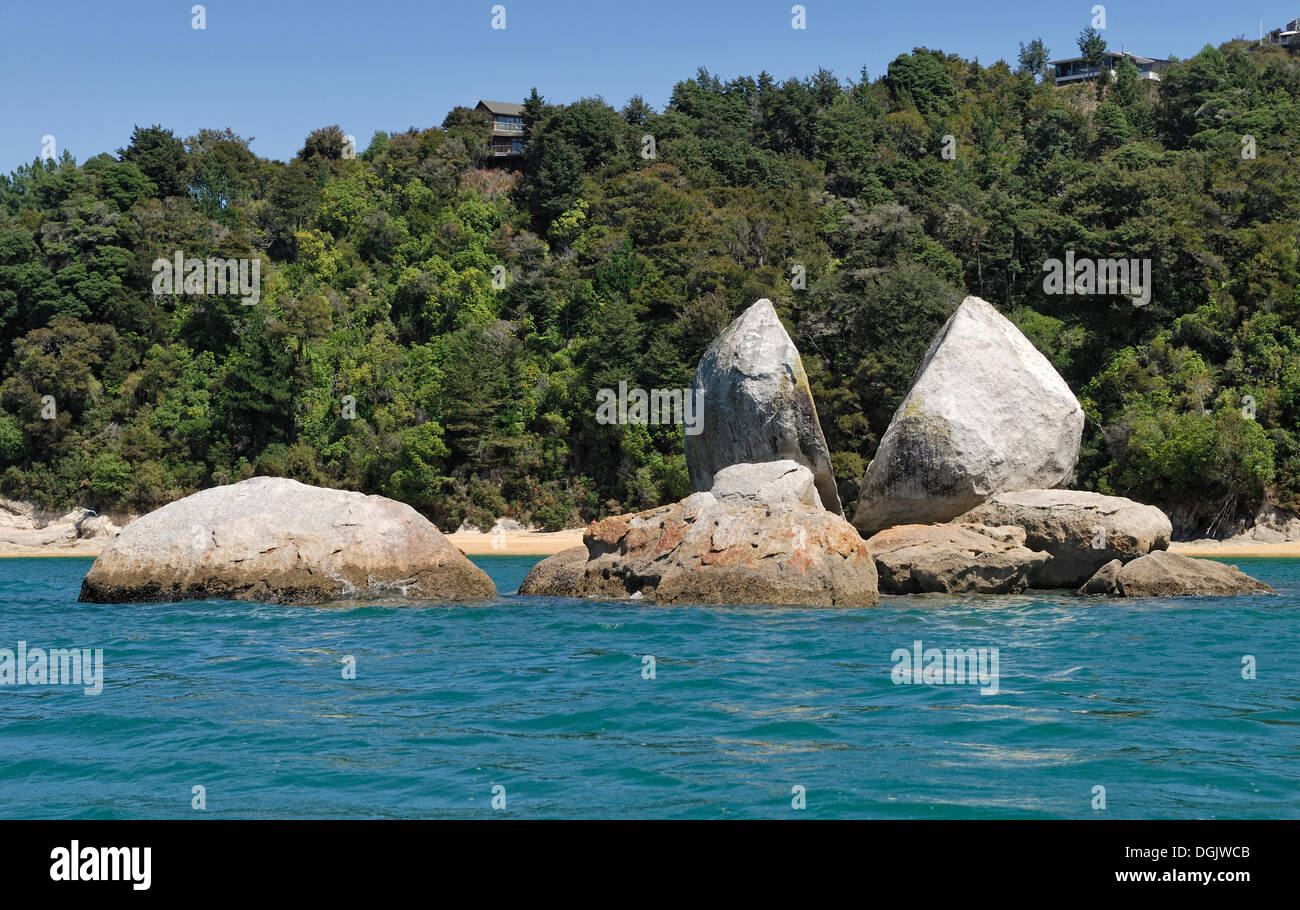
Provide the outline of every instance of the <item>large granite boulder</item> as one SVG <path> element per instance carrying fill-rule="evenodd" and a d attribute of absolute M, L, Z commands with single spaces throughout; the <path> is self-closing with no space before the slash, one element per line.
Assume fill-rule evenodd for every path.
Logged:
<path fill-rule="evenodd" d="M 714 474 L 732 464 L 792 460 L 811 469 L 820 501 L 828 511 L 843 514 L 827 448 L 800 355 L 768 299 L 758 300 L 719 334 L 706 351 L 694 375 L 693 388 L 702 390 L 702 432 L 685 437 L 685 454 L 694 491 L 711 490 Z"/>
<path fill-rule="evenodd" d="M 1053 489 L 1038 489 L 998 493 L 981 505 L 955 519 L 953 523 L 980 529 L 1014 526 L 1024 529 L 1026 546 L 1033 550 L 1044 551 L 1053 556 L 1030 581 L 1032 588 L 1078 587 L 1093 576 L 1104 564 L 1116 559 L 1126 562 L 1155 550 L 1165 550 L 1168 546 L 1172 530 L 1170 519 L 1159 509 L 1124 498 L 1083 491 Z"/>
<path fill-rule="evenodd" d="M 845 519 L 822 509 L 795 501 L 759 502 L 740 497 L 724 500 L 702 491 L 672 505 L 592 522 L 584 536 L 584 550 L 571 549 L 545 560 L 529 572 L 519 590 L 519 594 L 614 599 L 640 597 L 658 603 L 810 605 L 857 607 L 874 605 L 878 600 L 876 566 L 858 534 Z"/>
<path fill-rule="evenodd" d="M 977 297 L 967 297 L 935 337 L 916 373 L 910 390 L 895 414 L 864 477 L 854 523 L 865 536 L 897 524 L 949 521 L 1001 491 L 1055 487 L 1069 479 L 1075 466 L 1083 427 L 1083 412 L 1073 393 L 1044 356 L 996 309 Z"/>
<path fill-rule="evenodd" d="M 1117 567 L 1112 562 L 1105 565 L 1079 591 L 1084 594 L 1106 594 L 1125 597 L 1222 596 L 1273 592 L 1271 587 L 1242 572 L 1234 565 L 1227 565 L 1213 560 L 1192 558 L 1162 550 L 1157 550 Z"/>
<path fill-rule="evenodd" d="M 865 542 L 874 558 L 881 592 L 889 594 L 942 593 L 1018 593 L 1026 589 L 1033 574 L 1052 558 L 1047 554 L 953 525 L 897 525 L 877 533 Z"/>
<path fill-rule="evenodd" d="M 435 526 L 409 506 L 383 497 L 309 486 L 283 478 L 259 477 L 193 494 L 135 520 L 104 548 L 83 581 L 79 600 L 110 603 L 199 599 L 228 599 L 299 604 L 357 597 L 396 596 L 454 601 L 495 597 L 491 579 L 442 536 Z"/>

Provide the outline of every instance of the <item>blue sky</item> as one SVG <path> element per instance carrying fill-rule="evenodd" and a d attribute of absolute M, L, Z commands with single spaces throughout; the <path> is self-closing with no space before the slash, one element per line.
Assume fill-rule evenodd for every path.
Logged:
<path fill-rule="evenodd" d="M 606 0 L 454 0 L 298 0 L 208 0 L 205 31 L 191 28 L 193 0 L 36 1 L 8 7 L 0 35 L 0 173 L 38 157 L 46 134 L 81 160 L 125 145 L 134 124 L 162 123 L 184 138 L 202 127 L 226 128 L 255 139 L 251 147 L 260 155 L 284 160 L 296 153 L 309 130 L 336 122 L 364 148 L 374 131 L 440 124 L 449 108 L 481 99 L 520 100 L 534 84 L 548 100 L 563 102 L 598 94 L 617 107 L 637 92 L 660 110 L 675 84 L 703 66 L 724 78 L 766 70 L 779 78 L 809 75 L 822 65 L 842 77 L 855 76 L 864 65 L 875 79 L 896 55 L 922 45 L 990 63 L 1000 58 L 1014 62 L 1019 41 L 1042 37 L 1055 57 L 1073 55 L 1076 34 L 1091 20 L 1094 2 L 941 0 L 914 2 L 804 0 L 807 29 L 791 29 L 791 0 Z M 1300 14 L 1300 0 L 1185 0 L 1179 3 L 1106 2 L 1107 42 L 1150 56 L 1191 56 L 1204 45 L 1276 27 Z M 494 2 L 506 7 L 506 29 L 491 29 Z"/>

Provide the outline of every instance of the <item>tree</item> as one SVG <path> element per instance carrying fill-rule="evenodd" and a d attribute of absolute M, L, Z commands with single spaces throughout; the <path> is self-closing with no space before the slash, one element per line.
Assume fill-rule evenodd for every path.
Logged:
<path fill-rule="evenodd" d="M 525 100 L 522 113 L 523 137 L 526 146 L 531 140 L 533 130 L 543 118 L 546 112 L 546 105 L 544 99 L 538 92 L 536 87 L 532 87 L 529 95 Z"/>
<path fill-rule="evenodd" d="M 1020 41 L 1018 60 L 1021 70 L 1038 79 L 1046 73 L 1049 59 L 1049 52 L 1040 38 L 1035 38 L 1027 46 Z"/>
<path fill-rule="evenodd" d="M 1140 74 L 1136 65 L 1128 56 L 1121 58 L 1115 67 L 1115 79 L 1114 94 L 1116 102 L 1127 111 L 1133 108 L 1137 104 L 1139 97 L 1139 80 Z"/>
<path fill-rule="evenodd" d="M 442 128 L 448 135 L 449 139 L 459 140 L 472 157 L 472 162 L 477 166 L 486 158 L 490 150 L 492 133 L 492 119 L 488 112 L 463 106 L 459 106 L 452 109 L 443 120 Z"/>
<path fill-rule="evenodd" d="M 314 159 L 319 158 L 328 161 L 336 161 L 342 158 L 345 145 L 345 138 L 341 129 L 337 124 L 317 129 L 311 132 L 305 140 L 303 148 L 298 152 L 297 159 L 306 162 L 310 162 Z"/>
<path fill-rule="evenodd" d="M 1080 34 L 1077 40 L 1077 45 L 1084 62 L 1088 69 L 1096 71 L 1097 97 L 1101 98 L 1104 92 L 1105 82 L 1109 80 L 1109 74 L 1101 71 L 1101 64 L 1105 58 L 1108 48 L 1105 40 L 1094 26 L 1089 25 Z"/>
<path fill-rule="evenodd" d="M 647 119 L 655 113 L 653 108 L 638 94 L 631 97 L 620 113 L 628 124 L 636 126 L 644 125 Z"/>
<path fill-rule="evenodd" d="M 946 112 L 958 93 L 941 53 L 924 48 L 917 48 L 909 55 L 899 55 L 888 67 L 884 82 L 897 103 L 904 104 L 910 101 L 922 114 Z"/>
<path fill-rule="evenodd" d="M 188 190 L 190 165 L 183 143 L 172 132 L 159 125 L 143 128 L 136 125 L 133 130 L 131 141 L 126 149 L 119 149 L 117 153 L 121 160 L 133 163 L 155 186 L 159 198 L 182 195 Z"/>
<path fill-rule="evenodd" d="M 1097 142 L 1098 149 L 1103 151 L 1117 147 L 1128 141 L 1130 137 L 1130 128 L 1123 111 L 1117 104 L 1107 101 L 1098 106 L 1095 116 L 1098 137 Z"/>
<path fill-rule="evenodd" d="M 532 145 L 525 158 L 525 166 L 532 173 L 522 189 L 526 203 L 545 225 L 571 207 L 581 190 L 583 174 L 583 158 L 581 152 L 563 138 L 546 137 Z"/>

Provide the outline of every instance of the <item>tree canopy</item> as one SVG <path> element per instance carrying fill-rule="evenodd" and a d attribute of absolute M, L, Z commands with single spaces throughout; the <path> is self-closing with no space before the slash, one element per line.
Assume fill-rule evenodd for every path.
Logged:
<path fill-rule="evenodd" d="M 1016 71 L 921 48 L 897 57 L 882 77 L 721 78 L 703 69 L 676 85 L 663 112 L 636 96 L 618 110 L 596 96 L 554 105 L 534 90 L 525 97 L 523 170 L 489 168 L 484 116 L 458 107 L 439 126 L 376 134 L 355 156 L 337 125 L 313 131 L 291 162 L 263 160 L 230 128 L 179 138 L 162 126 L 136 127 L 118 154 L 33 162 L 0 179 L 0 493 L 48 506 L 147 509 L 203 487 L 266 473 L 399 497 L 449 528 L 508 515 L 554 528 L 682 497 L 688 489 L 681 426 L 597 424 L 597 389 L 686 387 L 702 351 L 719 329 L 758 297 L 771 297 L 804 356 L 846 506 L 933 334 L 967 292 L 993 301 L 1046 354 L 1080 397 L 1088 418 L 1076 485 L 1162 504 L 1183 530 L 1223 529 L 1264 500 L 1300 504 L 1300 60 L 1285 49 L 1232 42 L 1170 65 L 1157 85 L 1119 66 L 1113 84 L 1059 88 L 1040 80 L 1048 51 L 1036 40 L 1023 48 Z M 1066 254 L 1151 260 L 1153 293 L 1142 307 L 1119 295 L 1045 294 L 1043 264 Z M 154 293 L 154 261 L 182 258 L 260 259 L 261 296 L 249 306 L 231 293 Z"/>

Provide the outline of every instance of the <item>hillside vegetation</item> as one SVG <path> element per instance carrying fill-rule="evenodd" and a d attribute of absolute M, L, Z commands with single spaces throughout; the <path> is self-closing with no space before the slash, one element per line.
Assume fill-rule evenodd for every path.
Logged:
<path fill-rule="evenodd" d="M 1001 62 L 986 66 L 922 48 L 898 57 L 880 78 L 718 78 L 704 70 L 677 84 L 663 113 L 634 97 L 619 111 L 596 97 L 559 107 L 528 97 L 524 171 L 489 169 L 486 116 L 458 107 L 439 127 L 378 134 L 352 158 L 337 126 L 314 131 L 288 164 L 258 158 L 230 128 L 181 139 L 162 126 L 136 127 L 116 154 L 33 162 L 0 181 L 0 494 L 46 506 L 148 509 L 203 487 L 263 474 L 384 494 L 411 503 L 446 528 L 507 515 L 553 528 L 677 499 L 689 492 L 680 425 L 599 425 L 594 416 L 600 387 L 684 388 L 711 337 L 758 297 L 772 298 L 805 358 L 846 508 L 853 508 L 858 482 L 932 335 L 966 293 L 992 301 L 1049 357 L 1083 402 L 1088 417 L 1076 485 L 1163 505 L 1183 533 L 1224 532 L 1267 499 L 1295 509 L 1300 495 L 1300 55 L 1234 42 L 1173 64 L 1157 87 L 1122 67 L 1101 98 L 1091 84 L 1059 90 Z M 1145 306 L 1116 295 L 1047 295 L 1043 264 L 1070 251 L 1078 257 L 1150 259 L 1153 289 Z M 261 298 L 251 307 L 234 295 L 154 294 L 154 260 L 261 257 Z"/>

